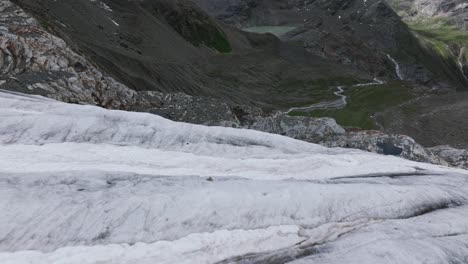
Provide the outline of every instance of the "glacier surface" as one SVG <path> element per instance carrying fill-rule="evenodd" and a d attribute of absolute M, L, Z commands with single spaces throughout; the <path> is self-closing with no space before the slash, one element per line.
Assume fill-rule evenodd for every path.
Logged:
<path fill-rule="evenodd" d="M 468 263 L 468 172 L 349 149 L 330 149 L 280 136 L 248 130 L 200 126 L 174 122 L 150 114 L 108 110 L 91 106 L 66 104 L 41 97 L 0 91 L 0 241 L 0 263 L 16 264 L 87 263 L 316 263 Z"/>

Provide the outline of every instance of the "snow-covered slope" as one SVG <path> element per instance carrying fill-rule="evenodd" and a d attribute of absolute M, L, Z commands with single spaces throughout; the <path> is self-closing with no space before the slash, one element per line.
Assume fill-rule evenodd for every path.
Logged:
<path fill-rule="evenodd" d="M 246 130 L 199 126 L 173 122 L 154 115 L 107 110 L 96 107 L 66 104 L 36 96 L 28 96 L 0 91 L 0 259 L 0 263 L 285 263 L 460 263 L 468 259 L 468 172 L 346 149 L 330 149 L 275 135 Z"/>

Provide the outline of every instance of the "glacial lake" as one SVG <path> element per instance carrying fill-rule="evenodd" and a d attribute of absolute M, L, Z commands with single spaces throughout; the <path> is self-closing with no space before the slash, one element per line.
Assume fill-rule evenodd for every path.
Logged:
<path fill-rule="evenodd" d="M 286 33 L 290 31 L 295 29 L 297 27 L 289 26 L 259 26 L 255 27 L 251 27 L 243 28 L 242 30 L 249 32 L 260 33 L 270 33 L 278 37 L 280 37 Z"/>

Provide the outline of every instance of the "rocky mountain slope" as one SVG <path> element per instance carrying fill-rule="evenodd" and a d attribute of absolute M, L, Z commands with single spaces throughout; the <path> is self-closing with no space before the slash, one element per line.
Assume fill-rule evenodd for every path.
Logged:
<path fill-rule="evenodd" d="M 126 109 L 134 102 L 135 92 L 111 78 L 104 75 L 84 58 L 71 50 L 63 40 L 54 36 L 46 31 L 33 19 L 23 11 L 8 1 L 1 1 L 0 6 L 0 24 L 1 44 L 0 49 L 1 59 L 0 64 L 1 88 L 22 92 L 39 94 L 67 102 L 74 103 L 83 103 L 94 104 L 109 108 Z"/>
<path fill-rule="evenodd" d="M 411 135 L 424 145 L 431 146 L 447 144 L 461 148 L 468 148 L 468 143 L 457 139 L 466 138 L 464 117 L 468 114 L 466 109 L 468 97 L 467 93 L 455 93 L 457 94 L 430 95 L 415 99 L 399 107 L 388 109 L 382 114 L 382 126 L 390 133 L 397 131 Z M 389 1 L 394 9 L 400 14 L 421 42 L 434 51 L 447 59 L 455 62 L 459 68 L 453 71 L 459 71 L 468 81 L 468 30 L 467 26 L 468 12 L 468 4 L 464 1 L 450 1 L 428 0 L 424 1 Z"/>
<path fill-rule="evenodd" d="M 467 52 L 468 46 L 467 42 L 468 38 L 468 2 L 461 0 L 441 1 L 437 0 L 425 1 L 389 1 L 410 26 L 414 28 L 422 38 L 426 39 L 440 50 L 446 50 L 446 56 L 456 61 L 459 66 L 460 70 L 468 80 L 468 54 Z"/>
<path fill-rule="evenodd" d="M 250 1 L 197 0 L 195 1 L 211 14 L 221 20 L 241 28 L 255 25 L 260 26 L 291 26 L 297 28 L 282 38 L 286 40 L 292 40 L 304 42 L 305 48 L 312 53 L 345 64 L 349 64 L 377 76 L 387 75 L 392 78 L 413 80 L 423 84 L 442 82 L 448 82 L 459 89 L 466 89 L 468 82 L 459 71 L 454 70 L 459 66 L 453 61 L 447 60 L 423 46 L 385 1 L 345 1 L 341 0 L 321 1 L 264 1 L 260 0 Z M 400 64 L 401 74 L 395 74 L 395 60 Z"/>
<path fill-rule="evenodd" d="M 411 17 L 412 18 L 443 17 L 448 19 L 455 24 L 461 28 L 468 30 L 468 24 L 467 22 L 468 18 L 468 3 L 464 0 L 387 0 L 403 17 L 407 18 Z"/>
<path fill-rule="evenodd" d="M 468 58 L 467 53 L 468 33 L 458 26 L 463 25 L 465 9 L 463 1 L 389 1 L 399 14 L 403 16 L 404 22 L 382 1 L 246 1 L 198 0 L 199 5 L 203 7 L 214 16 L 223 21 L 242 28 L 255 25 L 264 26 L 292 26 L 297 28 L 283 36 L 283 40 L 292 41 L 301 41 L 309 52 L 346 64 L 351 64 L 377 76 L 383 74 L 395 79 L 412 80 L 417 83 L 415 88 L 405 88 L 406 84 L 395 82 L 384 85 L 387 90 L 382 87 L 371 87 L 361 93 L 351 91 L 349 101 L 356 94 L 352 105 L 336 111 L 314 111 L 309 115 L 334 117 L 342 124 L 361 127 L 378 128 L 389 133 L 410 135 L 426 146 L 445 144 L 463 148 L 468 148 L 465 131 L 468 126 L 464 121 L 467 114 L 468 95 L 465 91 L 468 86 L 467 82 Z M 452 80 L 451 85 L 435 82 L 434 72 L 439 76 Z M 369 106 L 362 101 L 376 101 L 374 106 Z M 374 120 L 364 119 L 375 114 Z M 412 10 L 421 10 L 417 16 Z M 455 86 L 459 91 L 454 93 Z"/>
<path fill-rule="evenodd" d="M 267 108 L 283 108 L 291 104 L 306 104 L 318 99 L 333 96 L 322 83 L 333 83 L 335 79 L 372 78 L 368 74 L 308 54 L 297 44 L 280 42 L 272 37 L 246 33 L 223 25 L 211 18 L 191 2 L 186 0 L 170 1 L 159 0 L 138 2 L 125 0 L 113 1 L 51 1 L 20 0 L 15 2 L 38 18 L 41 24 L 65 40 L 76 51 L 84 55 L 103 70 L 132 89 L 138 91 L 155 91 L 167 93 L 182 92 L 191 95 L 215 97 L 227 102 L 240 103 L 261 106 Z M 318 83 L 316 91 L 305 91 L 306 83 Z M 285 94 L 284 90 L 292 92 Z"/>

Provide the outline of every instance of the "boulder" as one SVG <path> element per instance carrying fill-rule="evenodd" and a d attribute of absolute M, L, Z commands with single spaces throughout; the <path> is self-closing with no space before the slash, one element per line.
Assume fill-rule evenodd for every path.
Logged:
<path fill-rule="evenodd" d="M 439 146 L 428 149 L 445 160 L 451 165 L 449 166 L 457 167 L 465 169 L 468 169 L 468 150 L 464 149 L 456 149 L 449 146 Z"/>

